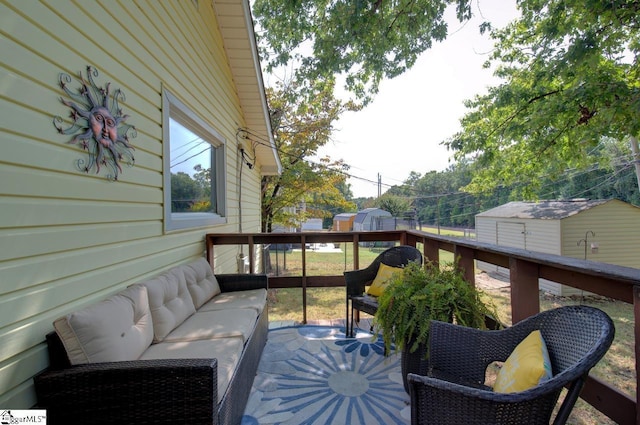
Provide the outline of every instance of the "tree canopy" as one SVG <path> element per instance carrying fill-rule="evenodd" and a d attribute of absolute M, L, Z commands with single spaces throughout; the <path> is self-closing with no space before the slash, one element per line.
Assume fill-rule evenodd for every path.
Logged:
<path fill-rule="evenodd" d="M 389 193 L 386 193 L 379 198 L 378 198 L 376 202 L 377 206 L 383 210 L 388 211 L 394 217 L 404 217 L 408 215 L 408 213 L 412 213 L 411 208 L 411 201 L 409 198 L 398 196 L 393 195 Z"/>
<path fill-rule="evenodd" d="M 411 68 L 420 54 L 432 46 L 432 42 L 444 40 L 447 35 L 447 25 L 443 17 L 444 12 L 448 5 L 455 4 L 459 21 L 471 18 L 471 0 L 304 0 L 255 0 L 253 8 L 254 15 L 260 26 L 261 54 L 267 60 L 268 72 L 279 66 L 296 64 L 296 80 L 312 82 L 341 75 L 346 77 L 346 88 L 366 103 L 377 92 L 380 81 L 384 78 L 392 78 Z"/>
<path fill-rule="evenodd" d="M 331 216 L 337 211 L 352 210 L 355 206 L 344 197 L 350 193 L 346 182 L 346 165 L 341 161 L 325 157 L 312 161 L 319 148 L 328 142 L 335 122 L 343 111 L 358 109 L 353 103 L 344 103 L 333 96 L 333 85 L 324 83 L 313 86 L 313 95 L 301 102 L 300 87 L 294 82 L 283 82 L 274 87 L 267 89 L 267 99 L 269 104 L 274 140 L 281 159 L 283 172 L 277 176 L 263 176 L 262 181 L 262 231 L 270 232 L 274 223 L 290 226 L 298 225 L 307 218 Z"/>
<path fill-rule="evenodd" d="M 477 163 L 462 160 L 440 172 L 432 171 L 421 175 L 412 172 L 402 185 L 392 187 L 384 196 L 393 195 L 412 200 L 412 208 L 416 210 L 420 224 L 439 226 L 473 228 L 476 214 L 511 201 L 523 199 L 522 192 L 523 187 L 527 187 L 526 182 L 519 182 L 509 186 L 501 186 L 492 191 L 477 193 L 461 192 L 460 188 L 469 185 L 475 175 L 479 172 Z M 634 168 L 628 161 L 631 153 L 630 145 L 614 138 L 604 138 L 597 148 L 591 150 L 588 155 L 590 166 L 584 169 L 565 170 L 561 175 L 541 177 L 539 183 L 533 193 L 533 199 L 572 199 L 576 198 L 599 199 L 617 199 L 640 207 L 640 192 L 638 192 Z"/>
<path fill-rule="evenodd" d="M 456 152 L 456 158 L 472 158 L 480 165 L 467 189 L 476 192 L 519 182 L 529 182 L 523 196 L 530 196 L 546 175 L 560 175 L 566 168 L 590 166 L 589 152 L 597 146 L 604 136 L 620 139 L 637 135 L 640 130 L 640 68 L 638 62 L 640 47 L 640 2 L 623 0 L 606 1 L 590 0 L 519 0 L 522 16 L 503 29 L 490 33 L 497 44 L 489 63 L 497 64 L 496 73 L 504 82 L 484 95 L 477 96 L 465 104 L 470 110 L 461 120 L 462 130 L 445 143 Z"/>
<path fill-rule="evenodd" d="M 527 182 L 521 189 L 522 197 L 532 197 L 541 182 L 541 176 L 561 175 L 565 169 L 591 166 L 589 152 L 597 146 L 603 137 L 638 137 L 640 130 L 640 68 L 637 60 L 640 49 L 640 0 L 515 0 L 522 15 L 503 29 L 493 29 L 488 21 L 480 25 L 480 32 L 488 31 L 496 45 L 486 65 L 494 68 L 503 83 L 465 102 L 470 111 L 461 119 L 462 129 L 443 143 L 455 152 L 455 159 L 472 161 L 478 164 L 471 183 L 464 189 L 471 192 L 490 191 L 499 186 Z M 343 75 L 349 90 L 365 103 L 375 94 L 382 79 L 395 77 L 411 67 L 422 52 L 448 36 L 444 12 L 447 7 L 455 7 L 457 19 L 463 22 L 471 17 L 473 3 L 469 0 L 331 0 L 255 0 L 254 12 L 260 28 L 261 52 L 270 70 L 285 64 L 293 69 L 301 88 Z"/>

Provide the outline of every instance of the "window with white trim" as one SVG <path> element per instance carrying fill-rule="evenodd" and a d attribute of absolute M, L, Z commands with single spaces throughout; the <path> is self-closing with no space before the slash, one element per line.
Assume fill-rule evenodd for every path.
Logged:
<path fill-rule="evenodd" d="M 214 129 L 167 90 L 163 90 L 163 105 L 164 203 L 165 230 L 174 230 L 215 225 L 225 223 L 225 139 Z"/>

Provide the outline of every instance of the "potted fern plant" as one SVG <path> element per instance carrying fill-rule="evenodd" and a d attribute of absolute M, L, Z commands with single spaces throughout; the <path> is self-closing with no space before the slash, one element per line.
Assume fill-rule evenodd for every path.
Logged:
<path fill-rule="evenodd" d="M 408 373 L 426 374 L 428 368 L 427 347 L 431 320 L 444 321 L 481 329 L 486 328 L 486 316 L 497 318 L 495 307 L 489 302 L 483 301 L 481 291 L 468 283 L 455 263 L 438 266 L 432 263 L 426 263 L 424 267 L 416 263 L 409 263 L 402 272 L 394 274 L 378 301 L 379 305 L 373 321 L 377 335 L 382 335 L 387 355 L 396 350 L 402 353 L 401 365 L 405 389 L 409 390 L 405 379 Z"/>

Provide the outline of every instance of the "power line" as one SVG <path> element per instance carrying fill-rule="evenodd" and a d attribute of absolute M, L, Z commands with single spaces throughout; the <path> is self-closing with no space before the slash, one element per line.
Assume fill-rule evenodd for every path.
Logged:
<path fill-rule="evenodd" d="M 461 201 L 471 198 L 476 198 L 483 195 L 459 191 L 431 194 L 419 194 L 418 189 L 411 187 L 406 187 L 403 189 L 416 193 L 416 196 L 407 196 L 413 200 L 419 200 L 439 198 L 446 198 L 452 196 L 463 194 L 464 196 Z M 541 188 L 553 186 L 584 174 L 603 169 L 598 162 L 585 170 L 565 170 L 559 178 L 554 181 L 544 184 Z M 331 169 L 334 172 L 340 173 L 348 177 L 369 183 L 376 186 L 384 186 L 388 189 L 397 186 L 387 184 L 337 169 Z M 631 163 L 628 163 L 623 166 L 622 170 L 618 170 L 604 181 L 593 187 L 573 195 L 575 197 L 593 190 L 611 180 L 623 171 L 630 168 Z M 271 148 L 272 146 L 263 138 L 249 129 L 239 129 L 257 139 L 257 140 L 244 136 L 258 144 Z M 284 155 L 299 159 L 299 157 L 283 150 L 275 146 L 276 151 Z M 318 167 L 329 169 L 326 165 L 302 158 L 306 162 Z M 610 159 L 614 161 L 626 160 L 629 155 L 625 154 Z M 515 187 L 526 182 L 523 181 L 516 181 L 509 187 Z M 597 147 L 589 151 L 592 153 L 596 152 Z M 491 203 L 491 197 L 484 202 Z M 508 189 L 505 185 L 499 187 Z M 468 215 L 469 214 L 461 214 L 457 216 Z M 446 173 L 446 170 L 438 173 Z M 497 196 L 495 200 L 497 203 Z"/>
<path fill-rule="evenodd" d="M 203 153 L 204 153 L 211 149 L 211 146 L 208 146 L 201 151 L 181 161 L 170 165 L 170 168 L 173 168 L 188 161 L 193 158 L 197 157 Z"/>
<path fill-rule="evenodd" d="M 238 130 L 241 131 L 252 136 L 253 137 L 245 136 L 240 136 L 243 138 L 251 141 L 257 144 L 271 148 L 275 148 L 276 151 L 281 154 L 297 160 L 299 159 L 315 166 L 345 175 L 347 177 L 359 180 L 373 184 L 377 186 L 379 182 L 363 177 L 335 168 L 331 168 L 321 163 L 315 162 L 305 158 L 301 158 L 276 146 L 274 147 L 264 138 L 248 129 L 243 128 Z M 385 184 L 381 184 L 389 188 L 394 187 L 391 185 Z"/>

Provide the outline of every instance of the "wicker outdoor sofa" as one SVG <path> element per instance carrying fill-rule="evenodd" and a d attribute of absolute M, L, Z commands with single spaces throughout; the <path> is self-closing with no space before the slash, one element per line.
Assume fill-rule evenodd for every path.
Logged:
<path fill-rule="evenodd" d="M 201 259 L 192 263 L 175 267 L 152 279 L 129 287 L 109 298 L 62 317 L 54 322 L 55 331 L 47 335 L 50 360 L 50 368 L 34 378 L 39 408 L 47 409 L 48 424 L 240 424 L 262 352 L 267 340 L 268 320 L 266 293 L 268 283 L 266 275 L 213 275 L 208 261 Z"/>

